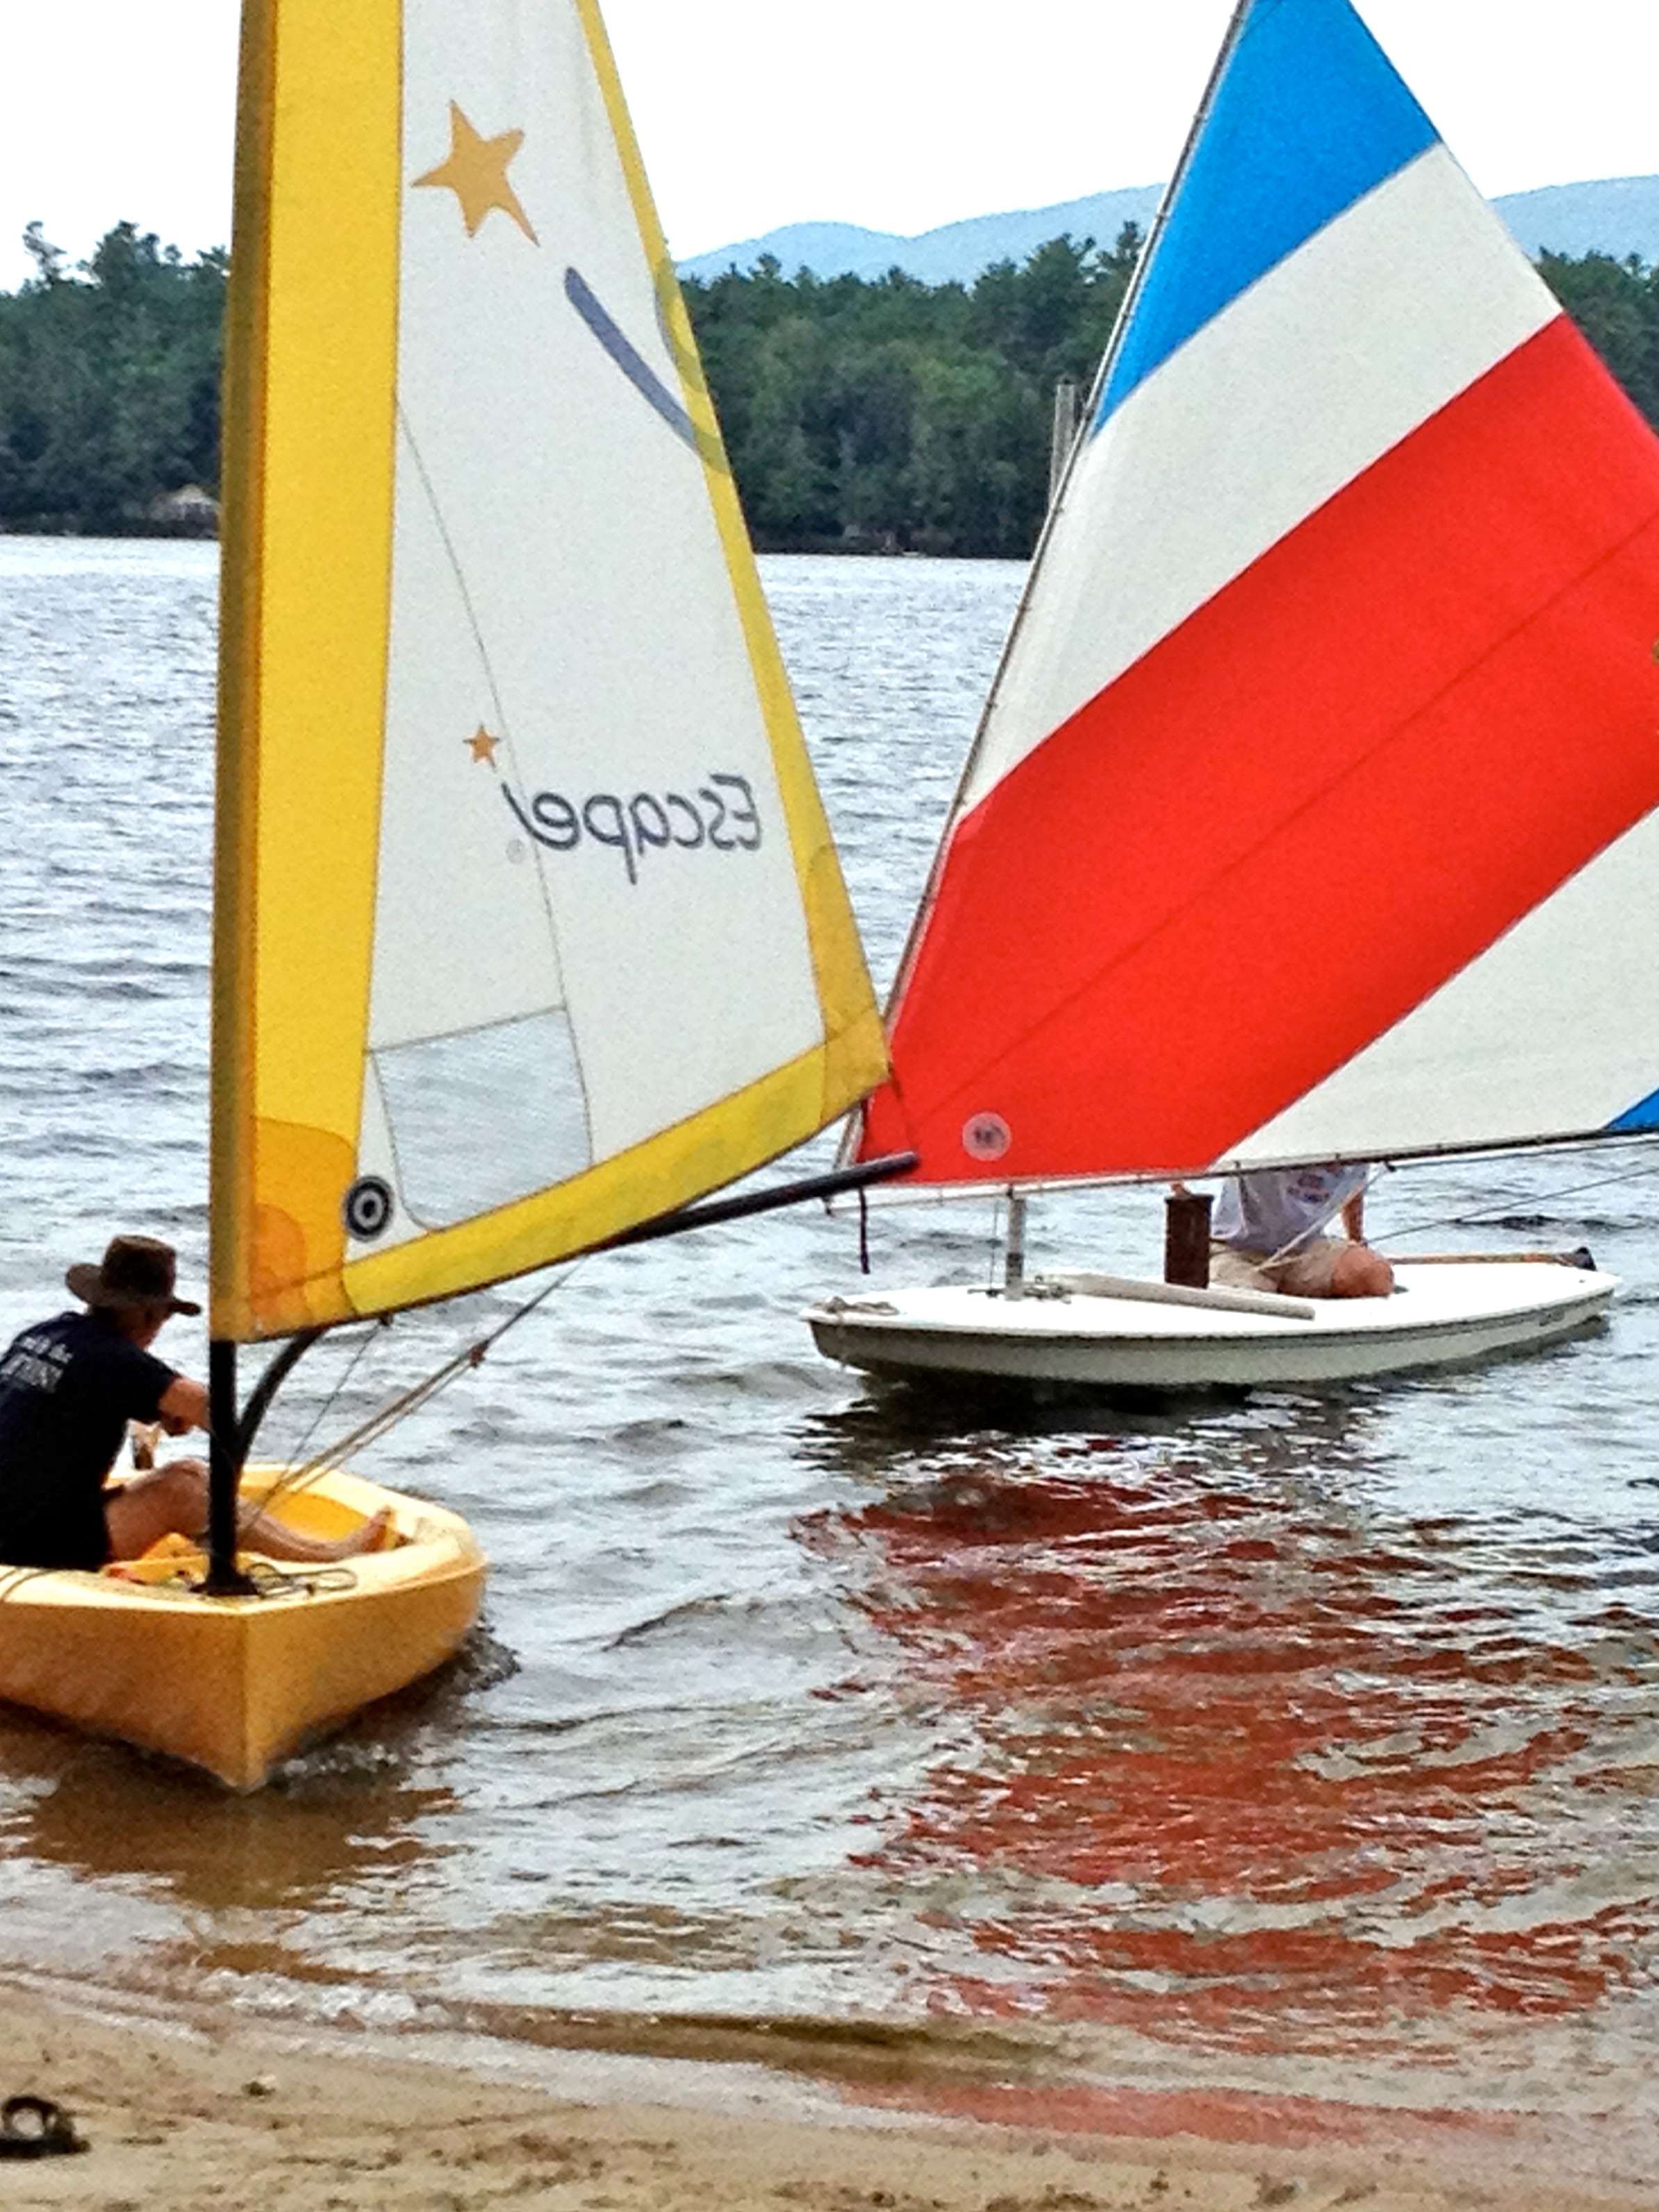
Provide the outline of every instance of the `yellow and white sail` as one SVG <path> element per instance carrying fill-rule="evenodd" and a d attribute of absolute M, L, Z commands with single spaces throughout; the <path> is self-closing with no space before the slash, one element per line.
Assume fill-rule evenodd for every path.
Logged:
<path fill-rule="evenodd" d="M 242 1341 L 442 1297 L 556 1259 L 722 1185 L 833 1120 L 884 1073 L 879 1022 L 690 331 L 592 0 L 248 0 L 228 410 L 215 1053 L 214 1335 Z"/>

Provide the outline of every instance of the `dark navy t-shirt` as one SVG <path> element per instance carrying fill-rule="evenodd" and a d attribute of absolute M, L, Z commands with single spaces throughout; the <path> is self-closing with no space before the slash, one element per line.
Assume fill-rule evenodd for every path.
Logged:
<path fill-rule="evenodd" d="M 94 1310 L 65 1313 L 22 1331 L 0 1358 L 0 1564 L 98 1569 L 108 1558 L 102 1490 L 131 1420 L 152 1421 L 177 1372 L 124 1337 L 107 1317 Z"/>

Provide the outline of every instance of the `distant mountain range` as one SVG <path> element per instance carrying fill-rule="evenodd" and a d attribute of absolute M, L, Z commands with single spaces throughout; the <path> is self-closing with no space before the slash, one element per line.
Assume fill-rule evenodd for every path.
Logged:
<path fill-rule="evenodd" d="M 834 222 L 795 223 L 690 258 L 679 264 L 682 275 L 710 278 L 732 267 L 750 270 L 763 255 L 773 255 L 789 276 L 805 267 L 823 279 L 845 274 L 877 279 L 896 266 L 927 283 L 971 282 L 986 268 L 1004 259 L 1021 263 L 1039 246 L 1063 234 L 1109 246 L 1129 221 L 1147 229 L 1156 212 L 1163 188 L 1152 185 L 1111 191 L 1037 210 L 1018 210 L 961 221 L 911 237 Z M 1525 251 L 1534 256 L 1546 250 L 1577 257 L 1593 251 L 1659 264 L 1659 175 L 1551 186 L 1501 198 L 1494 203 Z"/>

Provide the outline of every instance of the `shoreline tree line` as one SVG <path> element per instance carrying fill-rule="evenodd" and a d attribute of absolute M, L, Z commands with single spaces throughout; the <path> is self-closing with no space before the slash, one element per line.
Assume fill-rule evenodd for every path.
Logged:
<path fill-rule="evenodd" d="M 787 276 L 775 261 L 685 284 L 685 294 L 752 533 L 762 550 L 902 550 L 972 556 L 1024 557 L 1033 547 L 1046 505 L 1054 391 L 1062 379 L 1088 389 L 1135 267 L 1143 240 L 1132 225 L 1108 249 L 1061 237 L 974 282 L 929 286 L 896 270 L 880 280 Z M 188 258 L 126 222 L 110 230 L 85 262 L 71 264 L 35 222 L 24 235 L 34 272 L 12 294 L 0 294 L 0 532 L 125 533 L 165 526 L 168 496 L 191 486 L 217 495 L 222 331 L 228 255 L 220 249 Z M 1593 252 L 1577 259 L 1546 253 L 1538 265 L 1649 421 L 1659 428 L 1659 269 Z"/>

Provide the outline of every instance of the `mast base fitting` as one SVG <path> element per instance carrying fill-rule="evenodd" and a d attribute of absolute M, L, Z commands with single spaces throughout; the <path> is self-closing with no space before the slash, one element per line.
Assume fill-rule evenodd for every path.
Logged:
<path fill-rule="evenodd" d="M 197 1588 L 199 1595 L 210 1597 L 245 1598 L 259 1595 L 258 1583 L 239 1569 L 234 1567 L 228 1570 L 210 1568 Z"/>

